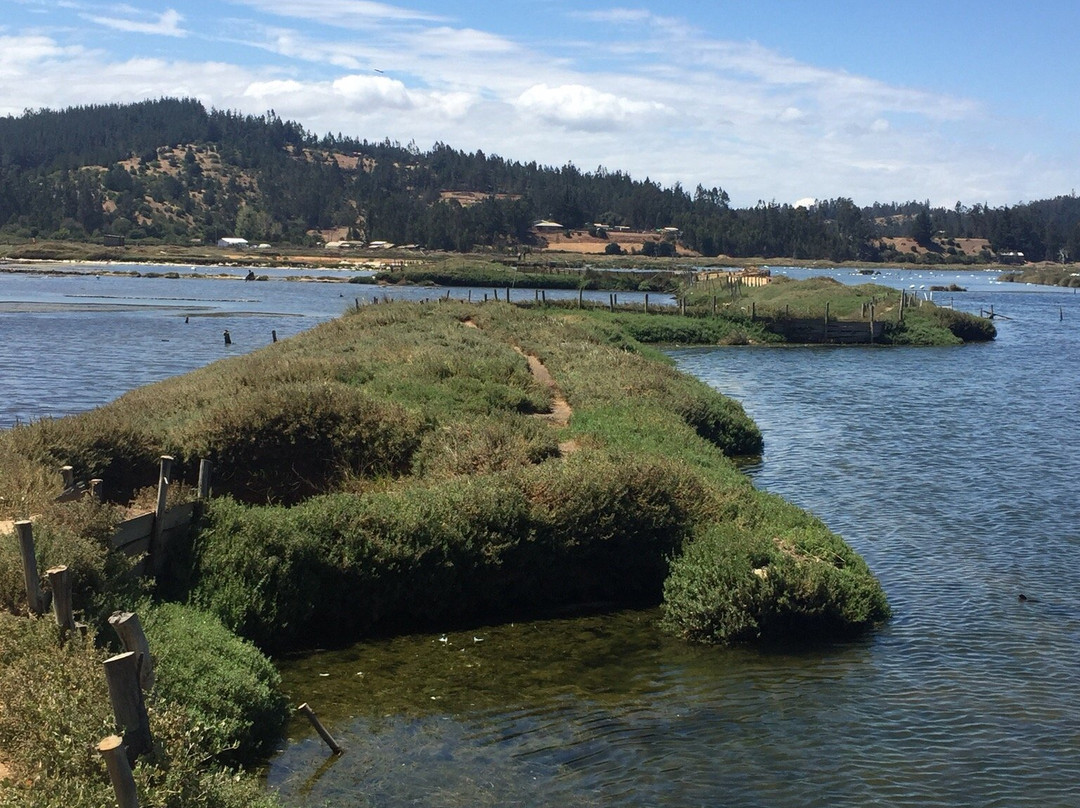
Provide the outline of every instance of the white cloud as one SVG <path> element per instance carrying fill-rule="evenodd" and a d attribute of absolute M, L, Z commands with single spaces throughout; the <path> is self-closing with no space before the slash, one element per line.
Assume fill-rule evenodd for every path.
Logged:
<path fill-rule="evenodd" d="M 282 2 L 278 0 L 233 0 L 238 3 L 259 11 L 282 17 L 296 18 L 324 23 L 339 28 L 364 28 L 383 23 L 418 22 L 439 22 L 445 20 L 443 16 L 430 14 L 388 4 L 363 0 L 300 0 L 296 2 Z"/>
<path fill-rule="evenodd" d="M 187 36 L 188 32 L 181 27 L 183 16 L 173 9 L 168 9 L 160 15 L 155 20 L 135 19 L 95 16 L 87 14 L 80 14 L 83 18 L 105 27 L 127 32 L 150 34 L 182 38 Z"/>
<path fill-rule="evenodd" d="M 572 84 L 550 87 L 545 84 L 536 84 L 525 91 L 513 102 L 520 112 L 547 122 L 573 129 L 592 131 L 612 129 L 657 113 L 664 109 L 663 105 L 649 101 L 637 101 L 578 84 Z"/>

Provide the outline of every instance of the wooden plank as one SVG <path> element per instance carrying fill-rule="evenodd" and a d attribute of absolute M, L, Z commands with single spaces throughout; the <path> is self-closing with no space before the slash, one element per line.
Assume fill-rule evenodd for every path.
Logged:
<path fill-rule="evenodd" d="M 152 532 L 154 519 L 154 513 L 146 513 L 120 523 L 111 540 L 114 548 L 123 548 L 144 538 L 148 540 Z"/>
<path fill-rule="evenodd" d="M 175 506 L 165 512 L 162 525 L 162 531 L 170 531 L 178 527 L 187 528 L 194 519 L 195 503 L 191 502 Z"/>

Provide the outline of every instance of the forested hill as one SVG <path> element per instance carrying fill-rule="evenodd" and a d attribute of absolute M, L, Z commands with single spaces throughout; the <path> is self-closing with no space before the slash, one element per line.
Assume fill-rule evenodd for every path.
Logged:
<path fill-rule="evenodd" d="M 878 203 L 862 209 L 846 198 L 822 201 L 810 209 L 771 202 L 736 210 L 722 189 L 667 187 L 603 167 L 586 173 L 571 164 L 555 167 L 516 162 L 480 152 L 466 153 L 439 142 L 427 151 L 386 141 L 370 142 L 341 134 L 317 136 L 271 112 L 260 117 L 207 109 L 196 100 L 163 99 L 126 105 L 87 106 L 60 111 L 42 110 L 0 119 L 0 237 L 95 240 L 110 232 L 138 240 L 178 243 L 204 242 L 231 235 L 276 243 L 313 244 L 334 227 L 349 238 L 415 244 L 434 249 L 515 248 L 535 241 L 533 222 L 545 218 L 577 230 L 599 224 L 642 230 L 677 228 L 681 246 L 708 256 L 819 258 L 831 260 L 920 260 L 978 262 L 1021 252 L 1028 261 L 1080 257 L 1080 201 L 1074 195 L 998 209 L 981 204 L 934 209 L 924 203 Z M 917 252 L 897 252 L 895 237 L 909 236 L 923 247 Z M 962 239 L 986 239 L 989 243 L 976 253 Z"/>

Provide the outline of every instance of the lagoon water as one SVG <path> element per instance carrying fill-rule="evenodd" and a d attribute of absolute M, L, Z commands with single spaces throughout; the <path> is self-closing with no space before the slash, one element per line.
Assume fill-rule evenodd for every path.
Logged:
<path fill-rule="evenodd" d="M 655 612 L 628 612 L 397 638 L 280 661 L 289 697 L 313 706 L 347 753 L 332 759 L 309 727 L 297 721 L 265 773 L 288 805 L 404 805 L 1073 806 L 1080 804 L 1080 614 L 1080 297 L 1069 290 L 995 284 L 984 274 L 895 271 L 871 280 L 905 288 L 955 282 L 971 290 L 950 296 L 956 308 L 1002 313 L 997 342 L 953 348 L 740 348 L 671 350 L 678 365 L 743 402 L 765 434 L 766 454 L 746 470 L 757 484 L 812 510 L 863 554 L 886 588 L 895 617 L 860 641 L 806 649 L 724 649 L 687 646 L 658 632 Z M 107 399 L 135 385 L 194 367 L 225 353 L 219 333 L 228 326 L 238 353 L 268 342 L 271 327 L 284 337 L 339 312 L 362 287 L 331 284 L 262 284 L 124 279 L 146 310 L 92 311 L 55 326 L 54 311 L 13 309 L 15 299 L 45 304 L 31 283 L 15 294 L 0 275 L 0 361 L 10 400 L 12 370 L 37 373 L 57 390 L 47 412 L 73 411 L 96 403 L 57 382 L 108 380 Z M 40 387 L 22 386 L 18 408 L 4 401 L 3 418 L 41 416 Z M 203 305 L 212 317 L 192 317 L 186 335 L 182 312 Z M 869 280 L 846 270 L 832 273 L 845 283 Z M 65 328 L 72 345 L 50 344 Z"/>

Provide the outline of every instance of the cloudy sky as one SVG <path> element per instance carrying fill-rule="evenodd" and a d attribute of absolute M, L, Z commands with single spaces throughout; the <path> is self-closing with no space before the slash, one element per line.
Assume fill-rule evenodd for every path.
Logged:
<path fill-rule="evenodd" d="M 260 114 L 271 109 L 317 134 L 332 132 L 429 148 L 437 142 L 526 162 L 624 171 L 668 185 L 723 187 L 737 206 L 847 196 L 858 202 L 926 200 L 943 205 L 985 203 L 996 206 L 1067 194 L 1079 185 L 1080 109 L 1077 97 L 1076 39 L 1080 29 L 1080 4 L 1073 0 L 909 0 L 903 3 L 868 3 L 863 0 L 704 0 L 473 2 L 334 0 L 235 0 L 111 3 L 58 0 L 0 0 L 0 116 L 34 109 L 171 97 L 196 97 L 210 107 Z"/>

